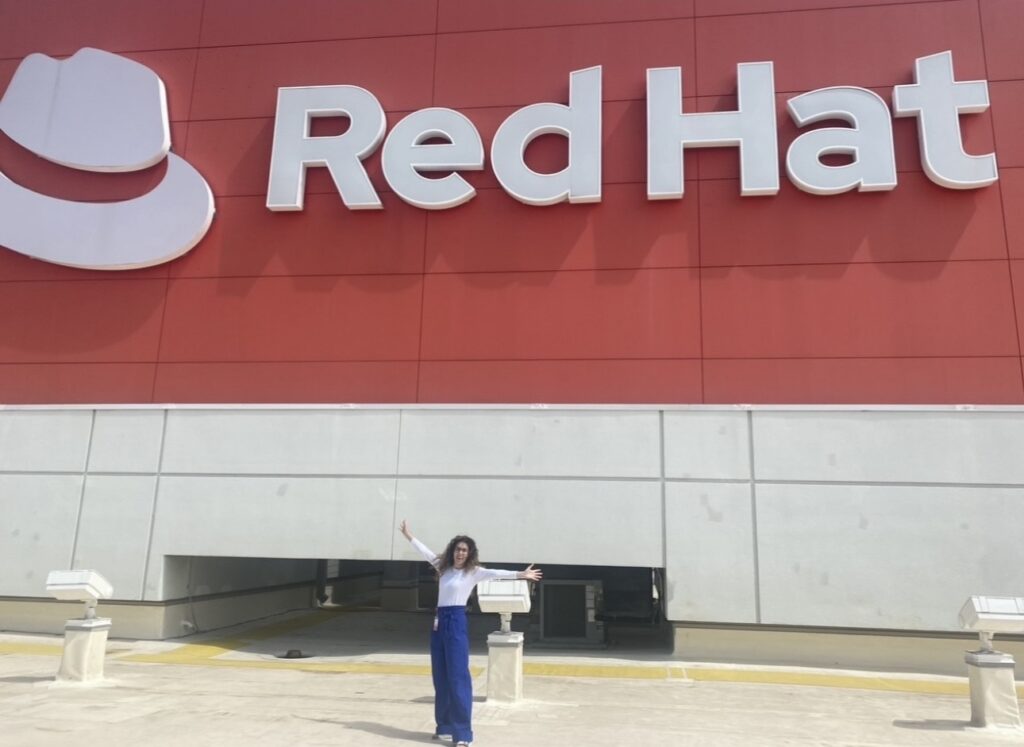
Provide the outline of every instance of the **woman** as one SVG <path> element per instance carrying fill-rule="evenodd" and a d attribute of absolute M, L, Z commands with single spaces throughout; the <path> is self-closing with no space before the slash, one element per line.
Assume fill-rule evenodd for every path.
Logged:
<path fill-rule="evenodd" d="M 543 573 L 531 565 L 521 572 L 485 568 L 479 565 L 477 546 L 472 538 L 460 534 L 451 540 L 442 556 L 438 556 L 411 534 L 405 520 L 400 524 L 400 531 L 437 571 L 439 580 L 438 605 L 431 636 L 431 653 L 432 675 L 435 692 L 435 738 L 454 741 L 457 746 L 468 747 L 472 742 L 471 716 L 472 706 L 472 684 L 469 669 L 469 645 L 465 609 L 470 594 L 478 582 L 494 578 L 512 578 L 539 581 Z"/>

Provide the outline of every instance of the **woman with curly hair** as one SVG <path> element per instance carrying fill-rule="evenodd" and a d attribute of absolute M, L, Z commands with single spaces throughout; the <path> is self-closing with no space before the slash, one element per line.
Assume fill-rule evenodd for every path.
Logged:
<path fill-rule="evenodd" d="M 438 556 L 411 534 L 407 522 L 403 520 L 399 530 L 437 571 L 439 582 L 438 605 L 431 635 L 431 655 L 432 675 L 435 692 L 435 738 L 455 742 L 457 746 L 468 747 L 472 742 L 471 714 L 472 710 L 472 683 L 469 668 L 469 644 L 465 607 L 473 588 L 482 581 L 494 578 L 512 578 L 539 581 L 543 573 L 529 565 L 523 572 L 489 569 L 479 565 L 477 545 L 473 539 L 459 534 L 449 542 L 443 555 Z"/>

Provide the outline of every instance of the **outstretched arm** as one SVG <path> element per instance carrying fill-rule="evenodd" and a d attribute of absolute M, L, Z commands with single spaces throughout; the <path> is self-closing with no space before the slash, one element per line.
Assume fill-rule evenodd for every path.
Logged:
<path fill-rule="evenodd" d="M 541 580 L 543 575 L 541 569 L 534 569 L 532 564 L 522 571 L 516 571 L 488 568 L 479 566 L 473 571 L 476 579 L 475 583 L 486 580 L 498 578 L 527 580 L 536 582 Z"/>
<path fill-rule="evenodd" d="M 400 524 L 400 531 L 407 540 L 411 542 L 414 548 L 434 567 L 438 567 L 439 559 L 437 555 L 428 548 L 421 542 L 414 537 L 409 529 L 407 522 L 403 519 Z"/>

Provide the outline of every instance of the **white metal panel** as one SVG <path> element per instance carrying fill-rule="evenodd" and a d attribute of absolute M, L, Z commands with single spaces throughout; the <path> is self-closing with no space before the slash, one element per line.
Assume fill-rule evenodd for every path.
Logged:
<path fill-rule="evenodd" d="M 708 483 L 688 483 L 666 484 L 666 616 L 672 620 L 712 621 L 738 623 L 757 622 L 756 616 L 752 502 L 750 484 Z"/>
<path fill-rule="evenodd" d="M 658 413 L 653 412 L 607 411 L 483 411 L 467 409 L 463 411 L 407 411 L 403 413 L 400 472 L 406 476 L 435 475 L 609 477 L 657 477 L 660 473 Z"/>
<path fill-rule="evenodd" d="M 163 471 L 167 473 L 240 474 L 394 474 L 396 467 L 399 411 L 321 410 L 230 410 L 212 411 L 189 410 L 168 412 Z"/>
<path fill-rule="evenodd" d="M 25 410 L 21 411 L 0 411 L 0 471 L 41 472 L 63 471 L 80 472 L 85 468 L 92 417 L 92 411 Z"/>
<path fill-rule="evenodd" d="M 136 600 L 142 599 L 143 578 L 156 483 L 156 476 L 126 476 L 92 475 L 87 477 L 73 567 L 98 570 L 114 586 L 114 598 Z"/>
<path fill-rule="evenodd" d="M 394 529 L 394 479 L 352 478 L 185 476 L 164 476 L 159 485 L 152 551 L 153 556 L 174 555 L 200 555 L 249 557 L 387 559 L 390 555 Z"/>
<path fill-rule="evenodd" d="M 1024 440 L 1024 418 L 1020 413 L 982 412 L 881 412 L 754 412 L 753 420 L 756 473 L 757 479 L 869 482 L 903 482 L 1024 484 L 1024 461 L 1021 457 Z"/>
<path fill-rule="evenodd" d="M 89 454 L 89 471 L 94 472 L 128 472 L 154 474 L 158 472 L 164 415 L 163 410 L 96 410 Z"/>
<path fill-rule="evenodd" d="M 83 477 L 79 475 L 0 475 L 0 567 L 0 596 L 46 597 L 45 582 L 49 571 L 67 569 L 70 561 Z"/>
<path fill-rule="evenodd" d="M 965 598 L 971 595 L 1011 596 L 1022 592 L 1024 489 L 845 485 L 759 485 L 757 508 L 762 621 L 766 623 L 883 628 L 958 630 L 957 614 Z"/>
<path fill-rule="evenodd" d="M 398 490 L 398 519 L 407 518 L 415 535 L 439 554 L 456 534 L 468 534 L 477 541 L 483 562 L 542 563 L 654 567 L 663 565 L 660 485 L 655 482 L 622 481 L 435 479 L 400 479 Z M 394 559 L 405 560 L 421 559 L 420 555 L 398 534 Z"/>
<path fill-rule="evenodd" d="M 665 477 L 697 479 L 750 479 L 750 459 L 748 414 L 742 411 L 718 412 L 666 412 L 664 416 Z"/>

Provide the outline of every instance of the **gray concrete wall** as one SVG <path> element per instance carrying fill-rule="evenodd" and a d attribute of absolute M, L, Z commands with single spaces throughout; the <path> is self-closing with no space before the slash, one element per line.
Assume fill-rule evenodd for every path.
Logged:
<path fill-rule="evenodd" d="M 159 601 L 311 579 L 310 557 L 408 561 L 417 557 L 395 531 L 397 520 L 407 517 L 417 535 L 437 549 L 457 531 L 475 535 L 487 562 L 665 567 L 666 609 L 670 620 L 955 631 L 957 610 L 969 594 L 1022 595 L 1024 503 L 1024 408 L 691 408 L 191 407 L 186 408 L 8 408 L 0 411 L 0 597 L 43 597 L 46 572 L 62 567 L 95 568 L 112 580 L 118 600 Z M 246 562 L 219 560 L 226 557 L 278 559 Z"/>

